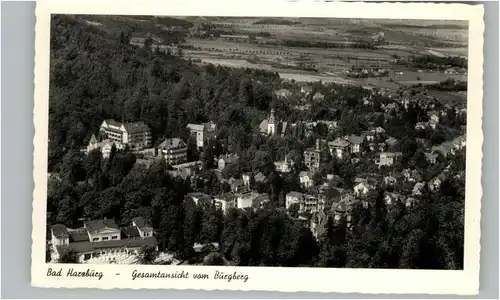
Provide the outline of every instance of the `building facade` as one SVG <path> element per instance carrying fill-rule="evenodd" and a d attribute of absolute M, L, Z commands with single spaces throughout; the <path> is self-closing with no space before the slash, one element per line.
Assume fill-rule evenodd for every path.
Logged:
<path fill-rule="evenodd" d="M 157 240 L 154 236 L 154 232 L 151 226 L 145 219 L 139 217 L 133 219 L 130 226 L 120 228 L 114 221 L 109 219 L 89 221 L 85 222 L 83 228 L 73 229 L 68 229 L 65 225 L 59 224 L 52 225 L 50 229 L 51 233 L 51 246 L 55 258 L 59 258 L 69 251 L 73 252 L 76 256 L 78 261 L 82 263 L 90 259 L 95 259 L 102 256 L 112 259 L 124 254 L 136 256 L 143 247 L 153 247 L 157 248 Z"/>
<path fill-rule="evenodd" d="M 176 165 L 184 163 L 187 161 L 187 144 L 182 140 L 178 138 L 170 138 L 172 139 L 167 139 L 158 146 L 158 151 L 159 155 L 163 156 L 167 163 L 171 165 Z"/>
<path fill-rule="evenodd" d="M 304 151 L 304 162 L 311 172 L 314 172 L 320 169 L 321 157 L 320 142 L 318 139 L 316 142 L 316 147 L 314 148 L 308 148 L 308 149 Z"/>
<path fill-rule="evenodd" d="M 151 147 L 152 143 L 152 139 L 151 132 L 150 128 L 143 122 L 123 123 L 117 122 L 112 119 L 107 119 L 101 124 L 100 131 L 106 135 L 108 139 L 122 144 L 129 145 L 132 150 L 140 150 L 146 148 Z"/>
<path fill-rule="evenodd" d="M 214 136 L 215 130 L 215 125 L 212 121 L 208 123 L 198 124 L 188 124 L 187 127 L 190 131 L 191 135 L 196 141 L 196 143 L 197 147 L 201 148 L 205 146 L 209 138 L 213 137 Z"/>

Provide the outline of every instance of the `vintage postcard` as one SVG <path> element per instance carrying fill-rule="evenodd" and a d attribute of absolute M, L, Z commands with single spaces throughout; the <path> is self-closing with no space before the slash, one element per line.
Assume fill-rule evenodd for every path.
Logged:
<path fill-rule="evenodd" d="M 37 287 L 214 290 L 368 293 L 477 294 L 479 286 L 482 141 L 483 6 L 462 4 L 247 1 L 38 1 L 36 10 L 34 199 L 33 208 L 32 284 Z"/>

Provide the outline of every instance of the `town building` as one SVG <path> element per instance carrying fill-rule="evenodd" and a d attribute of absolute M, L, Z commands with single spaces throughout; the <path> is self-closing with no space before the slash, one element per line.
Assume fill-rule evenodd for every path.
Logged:
<path fill-rule="evenodd" d="M 277 171 L 283 173 L 288 173 L 291 171 L 294 164 L 293 160 L 288 159 L 288 156 L 286 155 L 284 160 L 282 161 L 278 161 L 274 163 L 276 170 Z"/>
<path fill-rule="evenodd" d="M 101 256 L 105 256 L 111 260 L 115 257 L 121 254 L 138 255 L 141 248 L 148 246 L 157 247 L 157 240 L 154 236 L 154 231 L 149 222 L 143 218 L 138 217 L 133 219 L 130 226 L 120 228 L 113 220 L 109 219 L 89 221 L 85 222 L 83 228 L 74 229 L 70 229 L 61 224 L 55 224 L 50 227 L 51 237 L 51 245 L 56 258 L 60 257 L 69 251 L 74 252 L 80 263 Z"/>
<path fill-rule="evenodd" d="M 323 101 L 325 98 L 324 94 L 323 94 L 320 92 L 316 92 L 313 96 L 313 101 L 320 102 L 318 101 Z"/>
<path fill-rule="evenodd" d="M 294 191 L 290 191 L 292 192 L 287 193 L 285 197 L 285 207 L 287 210 L 294 204 L 300 205 L 303 201 L 303 194 L 299 192 Z"/>
<path fill-rule="evenodd" d="M 398 140 L 396 138 L 392 137 L 388 137 L 385 141 L 386 145 L 390 148 L 394 148 L 398 143 Z"/>
<path fill-rule="evenodd" d="M 152 143 L 151 129 L 143 122 L 123 123 L 116 122 L 116 121 L 112 119 L 107 119 L 101 124 L 100 131 L 105 134 L 107 138 L 120 143 L 125 144 L 129 146 L 131 150 L 139 150 L 150 147 Z"/>
<path fill-rule="evenodd" d="M 305 171 L 301 171 L 299 174 L 299 178 L 301 185 L 305 188 L 309 188 L 313 186 L 314 186 L 313 173 Z"/>
<path fill-rule="evenodd" d="M 236 206 L 236 198 L 234 194 L 230 193 L 224 193 L 226 194 L 221 194 L 214 197 L 214 204 L 216 208 L 221 210 L 224 214 L 231 208 L 235 208 Z"/>
<path fill-rule="evenodd" d="M 392 186 L 397 183 L 397 179 L 393 176 L 391 175 L 393 174 L 388 174 L 390 175 L 384 176 L 383 181 L 383 183 L 387 186 Z"/>
<path fill-rule="evenodd" d="M 260 194 L 259 196 L 255 197 L 252 204 L 254 209 L 260 209 L 264 208 L 266 204 L 270 202 L 270 199 L 269 194 Z"/>
<path fill-rule="evenodd" d="M 396 203 L 398 201 L 403 201 L 404 199 L 404 198 L 401 194 L 393 192 L 384 192 L 384 199 L 387 205 L 391 205 Z"/>
<path fill-rule="evenodd" d="M 439 112 L 435 111 L 429 111 L 427 114 L 430 120 L 435 121 L 433 122 L 439 123 L 440 119 L 439 114 Z"/>
<path fill-rule="evenodd" d="M 215 132 L 216 126 L 213 122 L 208 122 L 210 123 L 194 124 L 188 124 L 187 127 L 190 131 L 191 135 L 196 141 L 196 143 L 197 147 L 201 148 L 205 146 L 209 138 L 213 137 Z"/>
<path fill-rule="evenodd" d="M 281 89 L 276 91 L 275 93 L 276 97 L 285 99 L 291 96 L 292 96 L 293 93 L 289 90 L 284 88 Z"/>
<path fill-rule="evenodd" d="M 245 192 L 249 190 L 249 189 L 245 184 L 244 180 L 242 179 L 240 179 L 230 178 L 228 182 L 231 188 L 231 191 L 235 193 L 238 192 Z"/>
<path fill-rule="evenodd" d="M 343 216 L 345 216 L 348 212 L 348 206 L 346 202 L 342 201 L 343 202 L 333 202 L 330 210 L 333 215 L 334 219 L 335 222 L 339 222 Z"/>
<path fill-rule="evenodd" d="M 436 153 L 427 152 L 425 153 L 424 154 L 427 162 L 431 164 L 435 164 L 437 161 L 438 154 Z"/>
<path fill-rule="evenodd" d="M 430 119 L 432 120 L 428 120 L 430 121 L 427 123 L 430 128 L 432 129 L 436 129 L 439 123 L 439 122 L 434 119 Z"/>
<path fill-rule="evenodd" d="M 301 93 L 305 95 L 306 96 L 310 95 L 311 94 L 313 89 L 312 90 L 312 86 L 305 85 L 301 87 Z"/>
<path fill-rule="evenodd" d="M 193 201 L 196 205 L 204 207 L 209 207 L 213 204 L 213 200 L 211 196 L 207 194 L 199 192 L 192 192 L 194 193 L 190 193 L 186 194 L 185 199 L 189 199 Z"/>
<path fill-rule="evenodd" d="M 402 153 L 400 152 L 383 152 L 379 154 L 379 159 L 374 162 L 378 165 L 380 166 L 378 167 L 385 166 L 392 166 L 396 162 L 398 158 L 402 156 Z"/>
<path fill-rule="evenodd" d="M 375 187 L 367 182 L 361 182 L 356 185 L 355 185 L 353 189 L 356 196 L 361 196 L 365 195 L 369 192 L 373 190 Z"/>
<path fill-rule="evenodd" d="M 304 161 L 305 165 L 309 168 L 310 171 L 315 172 L 319 170 L 321 161 L 321 156 L 320 141 L 316 139 L 316 147 L 314 148 L 309 148 L 304 151 Z"/>
<path fill-rule="evenodd" d="M 176 165 L 185 163 L 187 160 L 187 145 L 184 141 L 179 138 L 170 138 L 172 139 L 167 139 L 158 146 L 158 151 L 159 155 L 163 157 L 169 165 Z"/>
<path fill-rule="evenodd" d="M 283 136 L 286 132 L 288 127 L 288 123 L 286 122 L 282 122 L 277 120 L 275 116 L 275 110 L 273 109 L 272 108 L 269 117 L 263 120 L 259 125 L 259 130 L 261 134 L 266 135 L 272 136 L 275 135 L 279 135 Z"/>
<path fill-rule="evenodd" d="M 349 145 L 349 141 L 342 139 L 338 138 L 333 141 L 329 141 L 327 144 L 331 155 L 336 157 L 340 159 L 342 159 L 348 150 Z"/>
<path fill-rule="evenodd" d="M 242 179 L 245 187 L 248 187 L 246 188 L 250 189 L 251 179 L 251 174 L 249 173 L 243 173 L 242 175 Z"/>
<path fill-rule="evenodd" d="M 362 136 L 367 140 L 365 141 L 372 142 L 375 140 L 375 135 L 372 131 L 368 130 L 361 132 Z"/>
<path fill-rule="evenodd" d="M 420 173 L 416 170 L 404 169 L 402 172 L 403 177 L 405 181 L 410 182 L 418 182 L 422 180 L 422 177 Z"/>
<path fill-rule="evenodd" d="M 311 195 L 305 194 L 307 195 L 303 195 L 303 201 L 300 205 L 299 213 L 312 213 L 318 211 L 318 203 L 319 205 L 318 197 Z"/>
<path fill-rule="evenodd" d="M 415 184 L 413 190 L 412 189 L 412 194 L 413 196 L 417 196 L 422 195 L 422 191 L 425 186 L 425 183 L 421 182 Z"/>
<path fill-rule="evenodd" d="M 257 206 L 255 202 L 257 198 L 258 198 L 264 195 L 257 193 L 253 191 L 248 192 L 237 195 L 237 199 L 236 200 L 237 204 L 237 208 L 242 209 L 253 208 Z"/>
<path fill-rule="evenodd" d="M 351 153 L 360 153 L 361 151 L 361 144 L 362 144 L 364 139 L 362 136 L 350 135 L 343 138 L 348 141 L 350 145 L 350 149 Z"/>
<path fill-rule="evenodd" d="M 217 160 L 217 165 L 219 170 L 221 171 L 225 169 L 228 165 L 233 164 L 238 162 L 239 156 L 236 154 L 224 154 L 226 155 L 221 155 Z"/>
<path fill-rule="evenodd" d="M 103 158 L 109 158 L 110 155 L 112 150 L 114 144 L 117 150 L 122 150 L 126 147 L 125 146 L 124 144 L 110 139 L 106 139 L 100 142 L 98 142 L 96 136 L 92 135 L 88 145 L 86 151 L 87 154 L 92 151 L 98 149 L 101 151 Z"/>

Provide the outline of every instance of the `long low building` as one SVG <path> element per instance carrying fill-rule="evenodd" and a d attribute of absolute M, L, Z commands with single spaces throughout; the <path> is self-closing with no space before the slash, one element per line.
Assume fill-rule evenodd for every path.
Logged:
<path fill-rule="evenodd" d="M 153 233 L 153 229 L 149 223 L 144 219 L 140 218 L 134 218 L 129 226 L 121 228 L 112 220 L 108 219 L 85 222 L 83 228 L 73 229 L 68 229 L 65 225 L 57 224 L 51 226 L 51 244 L 56 257 L 60 257 L 69 251 L 74 252 L 81 263 L 93 258 L 103 255 L 116 255 L 124 253 L 137 255 L 143 247 L 157 247 L 158 242 Z"/>

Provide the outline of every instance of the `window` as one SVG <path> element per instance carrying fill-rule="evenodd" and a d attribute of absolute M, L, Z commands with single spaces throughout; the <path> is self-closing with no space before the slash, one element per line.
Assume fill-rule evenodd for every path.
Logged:
<path fill-rule="evenodd" d="M 92 239 L 93 242 L 98 241 L 100 240 L 98 239 L 100 238 L 96 237 Z"/>
<path fill-rule="evenodd" d="M 104 241 L 109 239 L 109 237 L 103 237 L 102 240 Z"/>
<path fill-rule="evenodd" d="M 118 239 L 118 236 L 112 236 L 112 240 L 114 240 Z"/>

